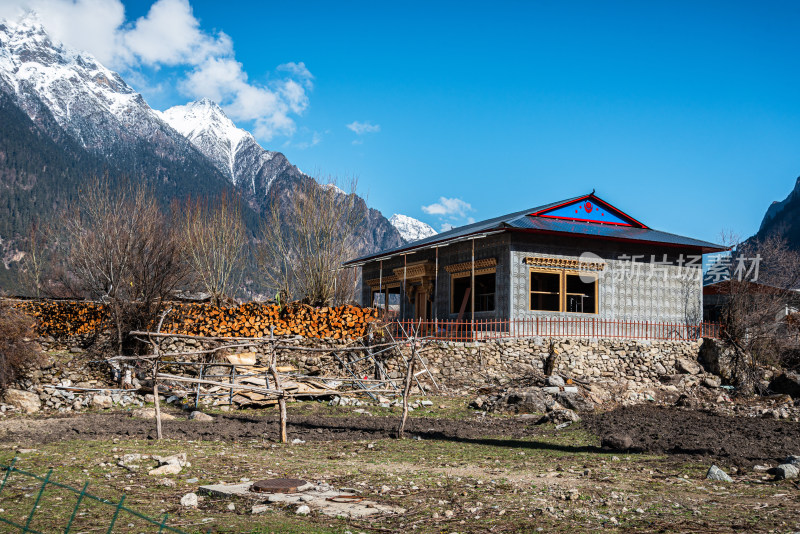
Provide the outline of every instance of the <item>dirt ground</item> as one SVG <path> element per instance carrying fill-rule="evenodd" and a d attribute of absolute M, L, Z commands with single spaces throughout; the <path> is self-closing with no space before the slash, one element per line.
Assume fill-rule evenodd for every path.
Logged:
<path fill-rule="evenodd" d="M 13 419 L 0 422 L 0 442 L 24 443 L 31 445 L 78 439 L 89 440 L 118 438 L 137 439 L 155 439 L 155 421 L 135 418 L 124 412 L 110 412 L 52 417 L 39 419 Z M 353 441 L 395 438 L 400 419 L 396 417 L 374 417 L 368 416 L 336 417 L 292 415 L 286 428 L 291 439 L 307 441 Z M 180 440 L 237 441 L 274 438 L 278 433 L 278 418 L 274 416 L 236 415 L 215 415 L 215 421 L 201 423 L 187 419 L 162 421 L 164 438 Z M 510 438 L 522 438 L 537 433 L 532 420 L 494 419 L 484 422 L 416 417 L 409 419 L 406 427 L 409 437 L 417 436 L 421 439 L 468 440 L 500 435 Z M 177 416 L 184 416 L 179 412 L 172 412 Z"/>
<path fill-rule="evenodd" d="M 651 406 L 635 406 L 585 416 L 581 425 L 603 443 L 610 437 L 629 436 L 633 444 L 631 452 L 677 455 L 686 460 L 714 460 L 741 467 L 778 461 L 791 454 L 800 454 L 800 424 L 772 419 L 721 416 L 687 409 Z M 68 440 L 155 439 L 155 426 L 152 420 L 134 418 L 124 412 L 110 412 L 32 419 L 13 419 L 0 421 L 0 442 L 34 445 Z M 535 418 L 497 417 L 484 420 L 431 417 L 411 417 L 407 425 L 408 435 L 424 440 L 443 440 L 459 442 L 478 442 L 494 437 L 512 440 L 532 438 L 541 433 L 543 428 L 534 424 Z M 287 431 L 290 438 L 306 441 L 353 441 L 395 438 L 399 417 L 299 415 L 291 414 Z M 216 415 L 215 421 L 202 423 L 183 419 L 162 422 L 164 435 L 167 439 L 238 442 L 253 439 L 271 439 L 279 433 L 276 415 L 261 416 L 238 413 Z M 172 414 L 183 417 L 179 411 Z"/>
<path fill-rule="evenodd" d="M 585 428 L 603 440 L 613 437 L 629 436 L 633 443 L 632 451 L 685 456 L 696 459 L 712 459 L 743 467 L 783 460 L 787 455 L 800 453 L 800 424 L 767 418 L 722 416 L 694 410 L 643 405 L 617 409 L 609 412 L 587 415 L 583 423 Z"/>

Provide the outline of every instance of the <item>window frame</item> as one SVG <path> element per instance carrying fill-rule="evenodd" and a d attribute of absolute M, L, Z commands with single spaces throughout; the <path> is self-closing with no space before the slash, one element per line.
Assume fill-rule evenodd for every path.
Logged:
<path fill-rule="evenodd" d="M 528 281 L 527 279 L 528 291 L 527 297 L 528 303 L 528 311 L 532 312 L 549 313 L 567 313 L 585 315 L 595 315 L 599 314 L 600 307 L 599 298 L 599 284 L 600 278 L 599 273 L 588 271 L 581 271 L 569 269 L 561 269 L 530 267 L 528 273 Z M 567 275 L 578 276 L 590 276 L 594 278 L 594 310 L 590 312 L 567 312 Z M 531 302 L 531 298 L 534 293 L 539 294 L 547 294 L 552 295 L 552 292 L 532 291 L 531 275 L 536 272 L 550 274 L 557 274 L 559 277 L 559 286 L 558 295 L 559 311 L 549 310 L 533 309 Z"/>
<path fill-rule="evenodd" d="M 457 305 L 454 300 L 455 288 L 454 280 L 461 278 L 469 277 L 472 275 L 471 271 L 462 271 L 450 274 L 450 315 L 457 315 L 460 311 L 461 301 Z M 494 294 L 493 302 L 494 306 L 492 310 L 486 310 L 480 311 L 476 309 L 474 313 L 495 313 L 497 309 L 496 294 L 497 296 L 497 284 L 496 267 L 485 267 L 487 268 L 476 269 L 475 274 L 476 278 L 481 275 L 494 274 L 495 276 Z M 465 308 L 465 313 L 470 311 L 469 304 L 466 310 Z"/>

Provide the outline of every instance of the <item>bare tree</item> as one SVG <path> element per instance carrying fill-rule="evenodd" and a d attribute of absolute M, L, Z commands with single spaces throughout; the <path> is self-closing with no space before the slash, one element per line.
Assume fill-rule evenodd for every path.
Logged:
<path fill-rule="evenodd" d="M 206 292 L 210 294 L 214 304 L 219 304 L 221 300 L 232 295 L 238 288 L 243 272 L 244 256 L 248 239 L 246 227 L 243 220 L 241 205 L 224 194 L 211 204 L 207 201 L 187 201 L 182 229 L 186 258 L 198 282 Z"/>
<path fill-rule="evenodd" d="M 779 364 L 786 354 L 796 352 L 800 344 L 796 329 L 790 325 L 787 316 L 798 303 L 798 294 L 796 290 L 800 285 L 800 252 L 789 249 L 785 240 L 776 235 L 759 240 L 752 240 L 738 246 L 731 259 L 730 280 L 724 283 L 722 314 L 723 336 L 734 348 L 734 371 L 738 376 L 739 385 L 746 388 L 759 387 L 757 368 L 766 364 Z"/>
<path fill-rule="evenodd" d="M 337 297 L 337 289 L 349 287 L 344 281 L 347 276 L 352 277 L 352 273 L 342 274 L 342 264 L 353 254 L 355 233 L 367 213 L 355 193 L 357 181 L 353 179 L 346 186 L 347 192 L 339 188 L 335 179 L 330 179 L 323 183 L 310 179 L 300 183 L 288 203 L 273 202 L 270 212 L 263 222 L 259 256 L 262 271 L 269 289 L 286 298 L 302 300 L 311 305 L 332 305 Z M 337 298 L 345 298 L 341 292 Z"/>
<path fill-rule="evenodd" d="M 29 229 L 27 243 L 27 250 L 21 264 L 20 280 L 24 288 L 29 291 L 32 296 L 40 298 L 45 290 L 45 269 L 49 265 L 47 243 L 47 229 L 43 227 L 37 222 L 33 222 Z"/>
<path fill-rule="evenodd" d="M 107 181 L 95 180 L 72 208 L 64 219 L 62 225 L 67 253 L 67 270 L 71 278 L 70 283 L 77 292 L 87 297 L 104 301 L 116 330 L 119 350 L 131 350 L 134 344 L 128 333 L 133 330 L 146 330 L 158 316 L 168 298 L 187 279 L 187 269 L 182 257 L 179 240 L 152 193 L 142 185 L 123 185 L 112 189 Z"/>
<path fill-rule="evenodd" d="M 14 308 L 10 303 L 0 302 L 0 393 L 6 390 L 8 386 L 20 377 L 24 376 L 25 372 L 34 367 L 41 362 L 42 356 L 39 346 L 33 339 L 35 335 L 33 319 L 20 310 Z"/>

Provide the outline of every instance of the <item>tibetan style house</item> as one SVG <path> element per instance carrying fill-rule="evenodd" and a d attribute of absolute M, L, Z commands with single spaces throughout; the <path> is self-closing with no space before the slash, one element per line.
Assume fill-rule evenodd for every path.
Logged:
<path fill-rule="evenodd" d="M 725 248 L 712 243 L 655 230 L 601 199 L 593 193 L 529 209 L 457 228 L 399 247 L 349 261 L 347 266 L 361 266 L 361 304 L 382 308 L 387 314 L 413 320 L 515 320 L 536 318 L 595 318 L 599 320 L 690 324 L 702 320 L 702 254 L 720 251 Z"/>

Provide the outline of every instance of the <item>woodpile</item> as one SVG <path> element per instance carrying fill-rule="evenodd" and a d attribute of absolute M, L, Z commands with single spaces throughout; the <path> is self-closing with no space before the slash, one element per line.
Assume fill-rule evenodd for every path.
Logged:
<path fill-rule="evenodd" d="M 24 310 L 28 314 L 36 319 L 37 334 L 44 336 L 51 336 L 55 338 L 62 338 L 81 335 L 104 329 L 107 325 L 105 308 L 103 304 L 88 302 L 60 301 L 26 301 L 16 304 L 16 308 Z"/>
<path fill-rule="evenodd" d="M 291 304 L 282 310 L 278 305 L 273 305 L 252 302 L 233 307 L 218 307 L 206 304 L 191 304 L 178 306 L 168 315 L 162 328 L 163 332 L 214 337 L 262 337 L 270 335 L 270 328 L 274 327 L 274 336 L 298 335 L 309 338 L 333 339 L 356 338 L 365 335 L 368 323 L 377 319 L 377 310 L 353 306 L 325 307 L 317 308 L 300 304 Z"/>
<path fill-rule="evenodd" d="M 250 302 L 235 306 L 215 306 L 208 304 L 195 304 L 173 303 L 162 327 L 162 332 L 213 337 L 268 337 L 273 326 L 275 336 L 286 336 L 297 335 L 309 338 L 330 339 L 357 338 L 365 335 L 368 323 L 377 320 L 378 310 L 347 305 L 335 307 L 323 307 L 317 308 L 297 303 L 291 304 L 282 309 L 278 305 Z M 61 338 L 85 334 L 106 328 L 108 324 L 104 305 L 90 302 L 50 301 L 24 301 L 16 305 L 36 319 L 38 335 Z"/>

